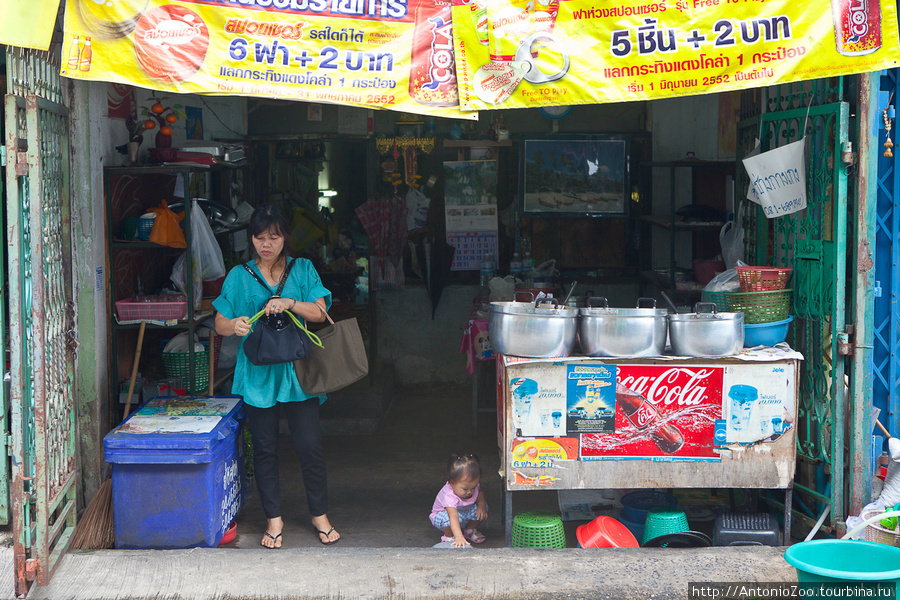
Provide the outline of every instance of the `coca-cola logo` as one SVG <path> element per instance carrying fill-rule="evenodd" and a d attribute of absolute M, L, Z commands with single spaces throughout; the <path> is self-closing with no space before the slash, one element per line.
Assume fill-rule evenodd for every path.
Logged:
<path fill-rule="evenodd" d="M 706 367 L 673 367 L 660 371 L 647 368 L 620 369 L 619 383 L 628 388 L 642 395 L 654 404 L 686 406 L 694 406 L 705 401 L 713 386 L 720 391 L 722 378 L 722 369 Z"/>
<path fill-rule="evenodd" d="M 635 413 L 631 416 L 632 423 L 639 429 L 643 429 L 653 420 L 657 413 L 649 402 L 644 402 Z"/>

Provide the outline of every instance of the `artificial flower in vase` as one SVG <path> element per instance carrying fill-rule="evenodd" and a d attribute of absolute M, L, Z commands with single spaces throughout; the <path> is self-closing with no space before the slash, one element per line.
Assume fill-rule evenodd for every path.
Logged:
<path fill-rule="evenodd" d="M 177 150 L 172 148 L 172 125 L 178 121 L 179 117 L 184 119 L 185 115 L 181 105 L 164 106 L 161 98 L 151 98 L 154 102 L 149 109 L 143 107 L 142 115 L 148 118 L 144 121 L 144 127 L 148 130 L 155 129 L 158 123 L 159 129 L 155 138 L 155 148 L 150 149 L 151 156 L 155 162 L 173 161 L 177 156 Z"/>

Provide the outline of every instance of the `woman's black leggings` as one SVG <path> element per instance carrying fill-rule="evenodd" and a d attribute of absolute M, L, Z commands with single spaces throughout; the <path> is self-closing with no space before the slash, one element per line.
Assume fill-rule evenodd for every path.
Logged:
<path fill-rule="evenodd" d="M 280 403 L 273 407 L 263 409 L 245 405 L 253 446 L 253 461 L 255 477 L 263 508 L 267 518 L 281 517 L 278 460 L 279 422 L 280 412 L 282 406 L 289 425 L 293 445 L 300 460 L 309 511 L 312 516 L 319 516 L 327 513 L 327 481 L 322 436 L 319 419 L 319 399 L 314 397 L 304 401 Z"/>

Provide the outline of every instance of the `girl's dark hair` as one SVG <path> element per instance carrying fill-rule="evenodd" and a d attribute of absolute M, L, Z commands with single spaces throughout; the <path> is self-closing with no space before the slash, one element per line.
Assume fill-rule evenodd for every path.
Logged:
<path fill-rule="evenodd" d="M 480 479 L 481 475 L 481 469 L 478 457 L 472 453 L 465 455 L 451 455 L 447 465 L 447 479 L 451 482 L 455 482 L 465 478 L 472 479 Z"/>
<path fill-rule="evenodd" d="M 279 205 L 270 203 L 259 206 L 252 213 L 248 226 L 248 232 L 253 237 L 257 237 L 268 231 L 273 230 L 278 234 L 285 238 L 285 243 L 279 258 L 285 258 L 288 253 L 288 242 L 290 227 L 287 212 Z"/>

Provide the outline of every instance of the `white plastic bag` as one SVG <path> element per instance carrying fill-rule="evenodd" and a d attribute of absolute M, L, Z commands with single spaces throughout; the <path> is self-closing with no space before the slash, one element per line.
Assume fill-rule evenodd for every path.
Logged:
<path fill-rule="evenodd" d="M 718 274 L 705 286 L 704 291 L 713 292 L 732 292 L 740 290 L 740 284 L 736 268 L 731 268 Z M 735 266 L 745 266 L 747 265 L 738 259 Z"/>
<path fill-rule="evenodd" d="M 190 351 L 190 339 L 187 331 L 173 337 L 166 345 L 163 350 L 164 353 L 185 353 Z M 196 352 L 201 352 L 206 348 L 197 339 L 197 335 L 194 336 L 193 351 Z"/>
<path fill-rule="evenodd" d="M 185 275 L 186 252 L 181 254 L 174 265 L 170 279 L 179 291 L 187 295 L 187 289 Z M 192 271 L 193 276 L 192 280 L 194 301 L 194 310 L 198 310 L 200 306 L 202 298 L 202 286 L 203 280 L 201 276 L 198 257 L 194 254 L 193 259 L 194 267 Z"/>
<path fill-rule="evenodd" d="M 723 259 L 728 269 L 734 268 L 739 261 L 743 258 L 744 246 L 744 234 L 742 226 L 742 222 L 743 202 L 740 202 L 735 219 L 724 224 L 720 231 L 719 238 Z"/>
<path fill-rule="evenodd" d="M 489 281 L 490 301 L 510 301 L 514 300 L 515 288 L 515 279 L 512 275 L 508 275 L 502 278 L 498 277 L 494 277 Z"/>
<path fill-rule="evenodd" d="M 225 276 L 226 272 L 222 253 L 213 231 L 204 212 L 198 205 L 196 199 L 192 203 L 191 221 L 192 253 L 200 265 L 201 277 L 204 281 L 214 280 Z"/>
<path fill-rule="evenodd" d="M 430 200 L 424 193 L 417 189 L 411 187 L 406 194 L 405 201 L 407 208 L 407 226 L 410 231 L 425 227 L 430 204 Z"/>

